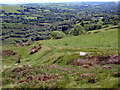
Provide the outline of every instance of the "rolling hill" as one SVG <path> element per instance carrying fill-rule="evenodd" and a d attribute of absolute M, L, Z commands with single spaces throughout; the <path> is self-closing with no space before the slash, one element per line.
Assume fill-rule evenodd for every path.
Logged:
<path fill-rule="evenodd" d="M 119 88 L 118 79 L 119 77 L 118 66 L 115 62 L 119 56 L 118 53 L 119 50 L 118 45 L 118 29 L 114 28 L 102 32 L 90 34 L 80 35 L 81 36 L 66 37 L 61 39 L 53 40 L 55 39 L 49 40 L 45 40 L 33 42 L 29 42 L 29 44 L 24 45 L 14 44 L 8 45 L 4 45 L 2 48 L 4 53 L 3 54 L 2 63 L 3 61 L 3 88 Z M 30 50 L 34 47 L 34 49 L 36 45 L 36 47 L 40 46 L 40 50 L 39 48 L 38 51 L 33 54 L 29 54 Z M 85 56 L 80 56 L 79 54 L 80 52 L 84 52 L 88 54 Z M 110 58 L 115 58 L 113 62 L 113 59 Z"/>

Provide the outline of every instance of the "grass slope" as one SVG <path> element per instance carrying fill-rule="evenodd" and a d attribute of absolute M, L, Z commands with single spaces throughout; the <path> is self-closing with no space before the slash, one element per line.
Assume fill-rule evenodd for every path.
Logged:
<path fill-rule="evenodd" d="M 116 29 L 111 29 L 111 30 L 106 32 L 105 30 L 105 32 L 101 32 L 96 34 L 89 34 L 73 37 L 69 37 L 58 40 L 52 40 L 46 41 L 46 44 L 49 44 L 49 46 L 56 46 L 54 45 L 59 46 L 63 46 L 61 47 L 65 46 L 78 47 L 115 47 L 113 48 L 118 47 L 118 30 Z"/>
<path fill-rule="evenodd" d="M 19 10 L 24 9 L 22 7 L 14 5 L 2 5 L 2 8 L 1 9 L 5 11 L 7 13 L 17 13 L 18 11 L 16 10 Z"/>
<path fill-rule="evenodd" d="M 54 40 L 45 40 L 32 43 L 31 44 L 30 46 L 10 45 L 5 45 L 3 46 L 3 50 L 12 50 L 16 52 L 17 54 L 13 56 L 8 57 L 4 56 L 2 60 L 3 62 L 3 87 L 6 88 L 10 87 L 23 88 L 38 88 L 36 87 L 43 88 L 118 88 L 118 78 L 113 76 L 114 72 L 118 72 L 118 65 L 111 65 L 112 69 L 103 69 L 102 66 L 93 66 L 89 69 L 77 66 L 73 66 L 72 67 L 71 62 L 76 59 L 82 58 L 79 54 L 80 51 L 88 52 L 89 54 L 96 55 L 117 54 L 118 52 L 118 30 L 116 29 L 111 29 L 111 30 L 94 34 L 88 34 L 79 36 L 71 37 L 67 37 L 62 39 Z M 39 44 L 40 43 L 42 44 L 42 48 L 36 53 L 32 55 L 29 55 L 29 49 L 34 46 Z M 40 81 L 36 81 L 37 79 L 32 80 L 21 83 L 20 84 L 20 80 L 24 80 L 27 76 L 31 76 L 43 78 L 42 74 L 43 76 L 44 74 L 44 80 Z M 80 75 L 85 73 L 91 73 L 94 75 L 90 78 L 96 78 L 97 82 L 95 83 L 88 83 L 89 78 L 91 77 L 83 77 Z M 20 68 L 20 71 L 23 71 L 23 73 L 15 72 L 10 72 L 15 68 Z M 21 67 L 26 64 L 30 64 L 32 66 L 28 67 Z M 16 66 L 15 62 L 19 60 L 22 62 Z M 26 75 L 22 74 L 26 72 Z M 45 77 L 47 77 L 47 82 Z M 52 66 L 55 65 L 57 66 Z M 33 71 L 28 71 L 31 70 Z"/>

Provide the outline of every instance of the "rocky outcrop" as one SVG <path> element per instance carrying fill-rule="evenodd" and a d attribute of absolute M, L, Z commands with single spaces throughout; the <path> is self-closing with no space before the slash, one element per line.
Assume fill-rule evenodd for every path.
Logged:
<path fill-rule="evenodd" d="M 41 45 L 37 46 L 35 46 L 30 49 L 29 54 L 30 55 L 35 53 L 38 52 L 39 49 L 41 49 Z"/>

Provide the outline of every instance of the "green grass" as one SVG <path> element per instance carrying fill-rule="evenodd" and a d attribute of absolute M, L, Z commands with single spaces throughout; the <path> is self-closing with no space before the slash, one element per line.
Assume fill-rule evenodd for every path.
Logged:
<path fill-rule="evenodd" d="M 20 23 L 3 23 L 6 27 L 15 28 L 20 28 L 25 27 L 29 27 L 29 25 L 27 25 Z"/>
<path fill-rule="evenodd" d="M 2 59 L 3 63 L 3 67 L 6 64 L 7 68 L 3 68 L 3 87 L 6 88 L 56 88 L 119 88 L 118 83 L 118 78 L 113 76 L 113 73 L 118 71 L 118 65 L 111 65 L 112 69 L 103 69 L 102 67 L 103 65 L 98 66 L 100 67 L 94 66 L 93 65 L 90 69 L 82 68 L 84 67 L 72 66 L 71 63 L 72 61 L 79 58 L 82 58 L 79 54 L 80 51 L 86 52 L 93 55 L 98 55 L 98 56 L 102 54 L 105 55 L 117 54 L 118 52 L 118 31 L 115 27 L 114 29 L 110 29 L 106 31 L 93 34 L 87 34 L 78 36 L 68 37 L 56 40 L 52 39 L 53 40 L 46 40 L 34 42 L 29 42 L 32 44 L 29 46 L 11 45 L 5 45 L 1 48 L 4 50 L 12 50 L 18 53 L 14 56 L 5 57 L 5 55 Z M 58 74 L 59 78 L 58 80 L 58 78 L 51 80 L 51 79 L 46 82 L 47 81 L 39 81 L 33 80 L 29 82 L 21 83 L 17 84 L 18 81 L 27 77 L 22 74 L 26 72 L 27 76 L 31 75 L 35 77 L 39 77 L 41 75 L 47 75 L 51 74 L 54 75 Z M 21 67 L 21 70 L 30 69 L 30 68 L 33 70 L 31 71 L 26 71 L 22 73 L 17 74 L 11 72 L 13 68 L 19 67 L 30 63 L 31 67 L 26 67 Z M 32 55 L 28 54 L 31 47 L 32 47 L 39 44 L 40 43 L 42 44 L 42 48 L 36 53 Z M 93 74 L 92 78 L 96 78 L 96 83 L 90 84 L 92 83 L 88 83 L 89 77 L 85 78 L 81 77 L 82 76 L 80 75 L 85 73 L 91 73 Z M 15 62 L 20 59 L 21 63 L 16 66 Z M 56 65 L 59 67 L 55 68 L 51 68 L 52 65 Z M 19 75 L 20 79 L 16 79 Z M 11 67 L 7 67 L 9 66 L 11 66 Z"/>
<path fill-rule="evenodd" d="M 67 37 L 62 39 L 56 40 L 49 40 L 45 42 L 45 44 L 51 46 L 55 46 L 60 47 L 58 46 L 62 47 L 66 46 L 67 47 L 103 47 L 107 48 L 108 47 L 112 47 L 117 48 L 118 46 L 118 30 L 116 29 L 111 29 L 110 31 L 97 33 L 98 34 L 88 34 L 79 36 Z"/>
<path fill-rule="evenodd" d="M 32 72 L 30 71 L 26 71 L 28 77 L 30 75 L 31 75 L 35 77 L 39 77 L 39 75 L 59 75 L 59 79 L 57 79 L 54 81 L 51 80 L 47 81 L 38 81 L 38 83 L 37 84 L 35 80 L 25 83 L 13 84 L 18 82 L 18 80 L 27 78 L 26 77 L 26 76 L 22 76 L 22 73 L 16 76 L 15 73 L 10 72 L 13 70 L 9 69 L 6 69 L 3 74 L 4 75 L 3 86 L 6 88 L 38 88 L 115 88 L 119 87 L 117 85 L 118 78 L 114 77 L 113 78 L 113 73 L 117 71 L 116 66 L 112 65 L 112 70 L 110 69 L 102 69 L 102 67 L 98 68 L 99 67 L 93 67 L 89 69 L 87 69 L 80 67 L 66 66 L 56 65 L 59 67 L 54 69 L 49 65 L 45 66 L 47 65 L 41 66 L 40 64 L 36 64 L 29 68 L 32 68 Z M 86 82 L 91 78 L 87 77 L 81 77 L 81 75 L 88 72 L 93 74 L 92 78 L 96 78 L 97 79 L 97 83 L 93 83 L 93 84 Z M 26 68 L 21 68 L 21 70 L 23 70 L 28 69 Z M 17 77 L 20 77 L 20 79 L 17 79 Z M 66 68 L 68 69 L 70 70 L 66 70 Z M 12 78 L 13 77 L 15 78 Z"/>
<path fill-rule="evenodd" d="M 2 8 L 1 9 L 5 11 L 7 13 L 18 13 L 17 9 L 18 10 L 24 9 L 22 7 L 14 5 L 2 5 Z"/>
<path fill-rule="evenodd" d="M 102 26 L 107 28 L 97 29 L 99 30 L 88 31 L 87 33 L 91 33 L 91 34 L 95 32 L 102 32 L 109 31 L 110 29 L 110 31 L 115 29 L 116 27 L 116 29 L 120 28 L 119 25 L 110 25 L 107 27 L 105 26 L 107 25 Z"/>

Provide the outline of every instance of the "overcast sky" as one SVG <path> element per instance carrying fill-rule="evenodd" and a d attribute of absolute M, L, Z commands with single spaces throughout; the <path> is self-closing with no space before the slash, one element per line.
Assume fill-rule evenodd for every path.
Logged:
<path fill-rule="evenodd" d="M 76 2 L 89 1 L 89 2 L 92 1 L 90 2 L 95 1 L 93 2 L 100 1 L 98 2 L 103 1 L 120 1 L 118 0 L 0 0 L 0 3 L 6 4 L 10 4 L 23 3 L 38 3 L 51 2 L 55 2 L 53 3 L 58 2 Z"/>

